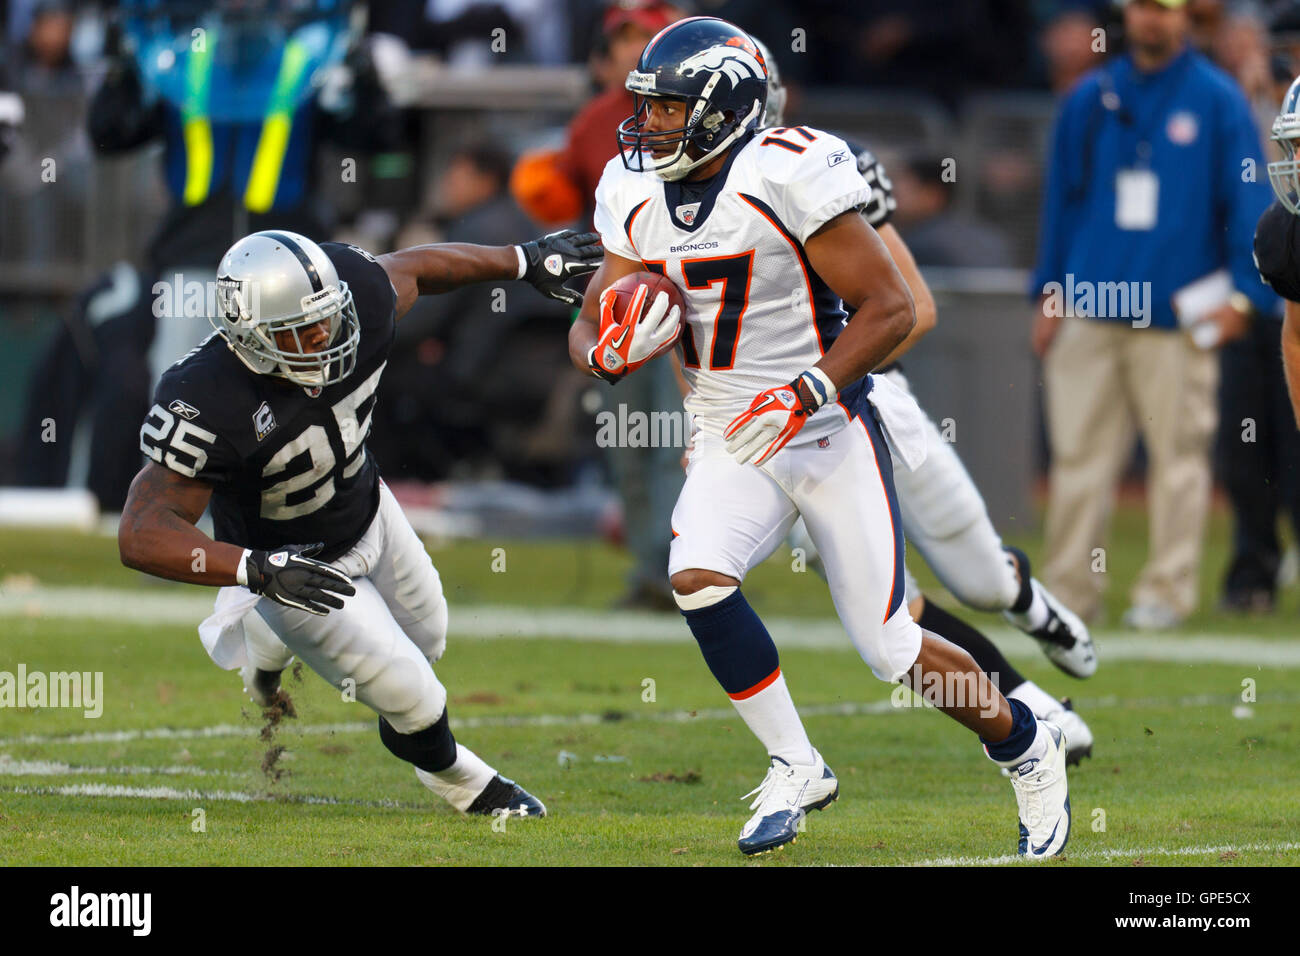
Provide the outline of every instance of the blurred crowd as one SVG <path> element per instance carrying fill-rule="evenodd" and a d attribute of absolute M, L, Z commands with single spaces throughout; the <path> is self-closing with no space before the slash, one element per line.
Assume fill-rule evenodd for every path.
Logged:
<path fill-rule="evenodd" d="M 589 224 L 595 183 L 614 150 L 613 126 L 632 111 L 623 80 L 645 43 L 663 25 L 691 13 L 721 16 L 745 26 L 770 48 L 788 88 L 790 116 L 825 96 L 906 93 L 933 105 L 941 125 L 921 142 L 882 126 L 880 149 L 897 191 L 897 225 L 923 267 L 1023 267 L 1032 264 L 1041 163 L 1053 102 L 1123 45 L 1121 5 L 1113 0 L 441 0 L 219 0 L 215 2 L 0 0 L 0 214 L 26 226 L 0 232 L 0 374 L 6 341 L 27 341 L 36 316 L 58 318 L 45 326 L 0 419 L 0 482 L 62 486 L 77 469 L 108 511 L 117 510 L 139 462 L 136 437 L 157 374 L 207 333 L 205 322 L 162 322 L 147 291 L 174 274 L 203 281 L 233 239 L 268 225 L 355 242 L 376 253 L 426 240 L 514 243 L 559 226 Z M 600 398 L 568 362 L 563 343 L 569 312 L 517 283 L 426 299 L 404 321 L 379 401 L 371 446 L 391 480 L 504 477 L 548 487 L 595 479 L 619 484 L 628 514 L 652 513 L 672 482 L 676 453 L 623 462 L 596 447 L 590 420 Z M 1300 62 L 1300 0 L 1187 0 L 1191 42 L 1237 80 L 1265 131 Z M 524 133 L 491 114 L 471 127 L 428 128 L 429 111 L 401 94 L 403 73 L 416 63 L 438 63 L 449 77 L 502 66 L 576 69 L 587 79 L 587 105 L 531 118 Z M 49 267 L 86 242 L 85 227 L 49 216 L 39 170 L 48 156 L 58 163 L 61 202 L 87 205 L 91 169 L 143 151 L 156 159 L 152 221 L 75 289 L 57 285 Z M 948 117 L 961 123 L 973 98 L 992 93 L 1036 97 L 1014 148 L 999 143 L 1001 127 L 968 130 L 992 139 L 974 182 L 947 179 Z M 288 140 L 269 156 L 262 135 L 270 114 L 223 97 L 223 83 L 237 87 L 241 69 L 270 91 L 291 90 L 278 108 L 292 119 Z M 196 69 L 166 69 L 196 25 L 220 22 L 224 31 L 210 57 L 189 55 L 211 81 L 195 84 Z M 284 50 L 314 22 L 325 24 L 325 39 L 303 76 L 286 76 Z M 76 465 L 72 443 L 42 441 L 43 421 L 72 421 L 90 434 L 88 460 Z M 649 381 L 644 394 L 622 396 L 651 410 L 672 399 L 671 383 Z M 662 576 L 658 553 L 645 545 L 646 581 Z M 334 180 L 349 159 L 360 167 L 345 190 Z M 628 527 L 628 537 L 655 539 L 658 529 Z"/>

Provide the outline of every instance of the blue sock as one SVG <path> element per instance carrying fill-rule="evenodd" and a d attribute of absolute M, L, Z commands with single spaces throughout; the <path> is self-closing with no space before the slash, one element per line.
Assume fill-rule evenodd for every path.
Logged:
<path fill-rule="evenodd" d="M 774 676 L 780 667 L 777 649 L 768 632 L 738 588 L 725 599 L 711 606 L 682 612 L 700 648 L 708 666 L 720 685 L 732 697 L 743 697 Z"/>
<path fill-rule="evenodd" d="M 1004 763 L 1018 759 L 1028 750 L 1035 738 L 1037 731 L 1037 720 L 1028 706 L 1018 699 L 1008 698 L 1013 718 L 1013 726 L 1010 734 L 1005 740 L 995 743 L 990 742 L 981 737 L 981 742 L 986 748 L 989 756 L 995 761 Z"/>

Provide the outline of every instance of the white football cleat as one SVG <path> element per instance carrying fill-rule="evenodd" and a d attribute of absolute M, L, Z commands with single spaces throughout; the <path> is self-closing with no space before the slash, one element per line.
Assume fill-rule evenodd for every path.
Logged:
<path fill-rule="evenodd" d="M 1068 840 L 1071 818 L 1065 762 L 1066 740 L 1060 728 L 1046 721 L 1039 721 L 1039 737 L 1046 736 L 1046 754 L 1040 758 L 1031 758 L 1010 769 L 1010 777 L 1017 800 L 1019 812 L 1019 836 L 1018 853 L 1028 858 L 1039 859 L 1055 856 L 1062 852 Z"/>
<path fill-rule="evenodd" d="M 756 811 L 742 829 L 738 843 L 741 852 L 750 855 L 761 854 L 794 842 L 807 811 L 822 810 L 838 798 L 838 780 L 819 754 L 814 749 L 815 765 L 791 765 L 778 757 L 771 757 L 771 765 L 762 783 L 742 799 L 757 795 L 749 808 Z"/>
<path fill-rule="evenodd" d="M 1092 733 L 1086 723 L 1074 710 L 1070 698 L 1062 698 L 1061 709 L 1042 715 L 1042 718 L 1059 727 L 1065 735 L 1066 743 L 1066 766 L 1077 766 L 1084 757 L 1090 757 L 1094 740 Z"/>
<path fill-rule="evenodd" d="M 1045 654 L 1052 663 L 1070 676 L 1082 679 L 1091 677 L 1097 670 L 1097 657 L 1089 631 L 1081 619 L 1032 576 L 1032 567 L 1026 554 L 1018 548 L 1004 546 L 1004 550 L 1015 558 L 1018 573 L 1022 580 L 1027 576 L 1035 594 L 1042 599 L 1048 609 L 1048 619 L 1037 628 L 1031 629 L 1024 624 L 1024 616 L 1008 610 L 1003 611 L 1004 618 L 1037 641 Z"/>

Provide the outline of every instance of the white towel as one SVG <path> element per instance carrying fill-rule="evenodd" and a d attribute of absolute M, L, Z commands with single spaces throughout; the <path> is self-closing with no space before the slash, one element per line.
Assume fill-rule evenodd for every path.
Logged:
<path fill-rule="evenodd" d="M 914 471 L 924 463 L 928 453 L 925 423 L 925 415 L 909 392 L 900 387 L 884 375 L 872 374 L 872 389 L 868 394 L 868 400 L 877 409 L 885 440 L 895 461 L 901 461 L 908 471 Z"/>
<path fill-rule="evenodd" d="M 261 598 L 242 586 L 230 586 L 219 589 L 213 613 L 200 624 L 198 629 L 200 638 L 208 654 L 219 667 L 228 670 L 238 669 L 248 663 L 243 619 Z"/>

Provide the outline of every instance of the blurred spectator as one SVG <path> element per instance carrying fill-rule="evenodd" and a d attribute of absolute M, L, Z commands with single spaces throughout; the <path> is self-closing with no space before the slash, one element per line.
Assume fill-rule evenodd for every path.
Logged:
<path fill-rule="evenodd" d="M 59 95 L 74 95 L 84 92 L 84 82 L 74 63 L 71 52 L 74 11 L 71 3 L 66 0 L 39 0 L 32 8 L 26 32 L 21 43 L 15 48 L 8 70 L 17 90 L 24 94 Z"/>
<path fill-rule="evenodd" d="M 1196 607 L 1204 522 L 1210 493 L 1209 445 L 1214 433 L 1217 355 L 1201 345 L 1228 343 L 1245 335 L 1256 312 L 1273 313 L 1278 301 L 1260 281 L 1250 255 L 1255 223 L 1271 196 L 1266 182 L 1242 177 L 1242 158 L 1261 163 L 1260 138 L 1246 101 L 1233 81 L 1191 48 L 1184 0 L 1129 0 L 1123 10 L 1129 52 L 1088 75 L 1064 101 L 1053 132 L 1037 268 L 1031 283 L 1040 305 L 1034 328 L 1034 348 L 1042 356 L 1052 460 L 1043 583 L 1085 619 L 1097 616 L 1104 584 L 1104 545 L 1116 484 L 1131 452 L 1135 428 L 1140 429 L 1147 449 L 1151 544 L 1147 563 L 1135 585 L 1125 624 L 1140 628 L 1172 627 Z M 1198 344 L 1180 328 L 1173 297 L 1201 279 L 1212 284 L 1198 308 L 1210 337 Z"/>
<path fill-rule="evenodd" d="M 1013 264 L 1007 240 L 997 229 L 956 213 L 951 210 L 953 185 L 943 179 L 945 157 L 936 153 L 914 153 L 900 163 L 888 165 L 897 205 L 893 221 L 919 265 L 951 267 L 1007 267 Z"/>
<path fill-rule="evenodd" d="M 565 0 L 427 0 L 424 12 L 425 20 L 412 44 L 412 48 L 436 51 L 452 67 L 483 67 L 499 63 L 559 64 L 568 62 L 570 29 Z"/>
<path fill-rule="evenodd" d="M 491 474 L 503 468 L 510 478 L 549 485 L 566 480 L 575 451 L 577 395 L 590 383 L 572 367 L 557 331 L 569 315 L 568 307 L 543 297 L 522 281 L 472 285 L 440 296 L 422 297 L 398 325 L 394 347 L 376 408 L 371 447 L 389 475 L 425 480 Z M 495 145 L 475 144 L 458 149 L 433 187 L 435 233 L 442 241 L 497 245 L 525 241 L 536 229 L 509 196 L 506 188 L 513 157 Z"/>
<path fill-rule="evenodd" d="M 1065 9 L 1045 25 L 1039 37 L 1039 47 L 1044 57 L 1049 89 L 1058 96 L 1065 94 L 1084 74 L 1097 65 L 1104 53 L 1104 43 L 1100 50 L 1095 31 L 1102 26 L 1094 11 L 1086 6 L 1072 6 Z"/>

